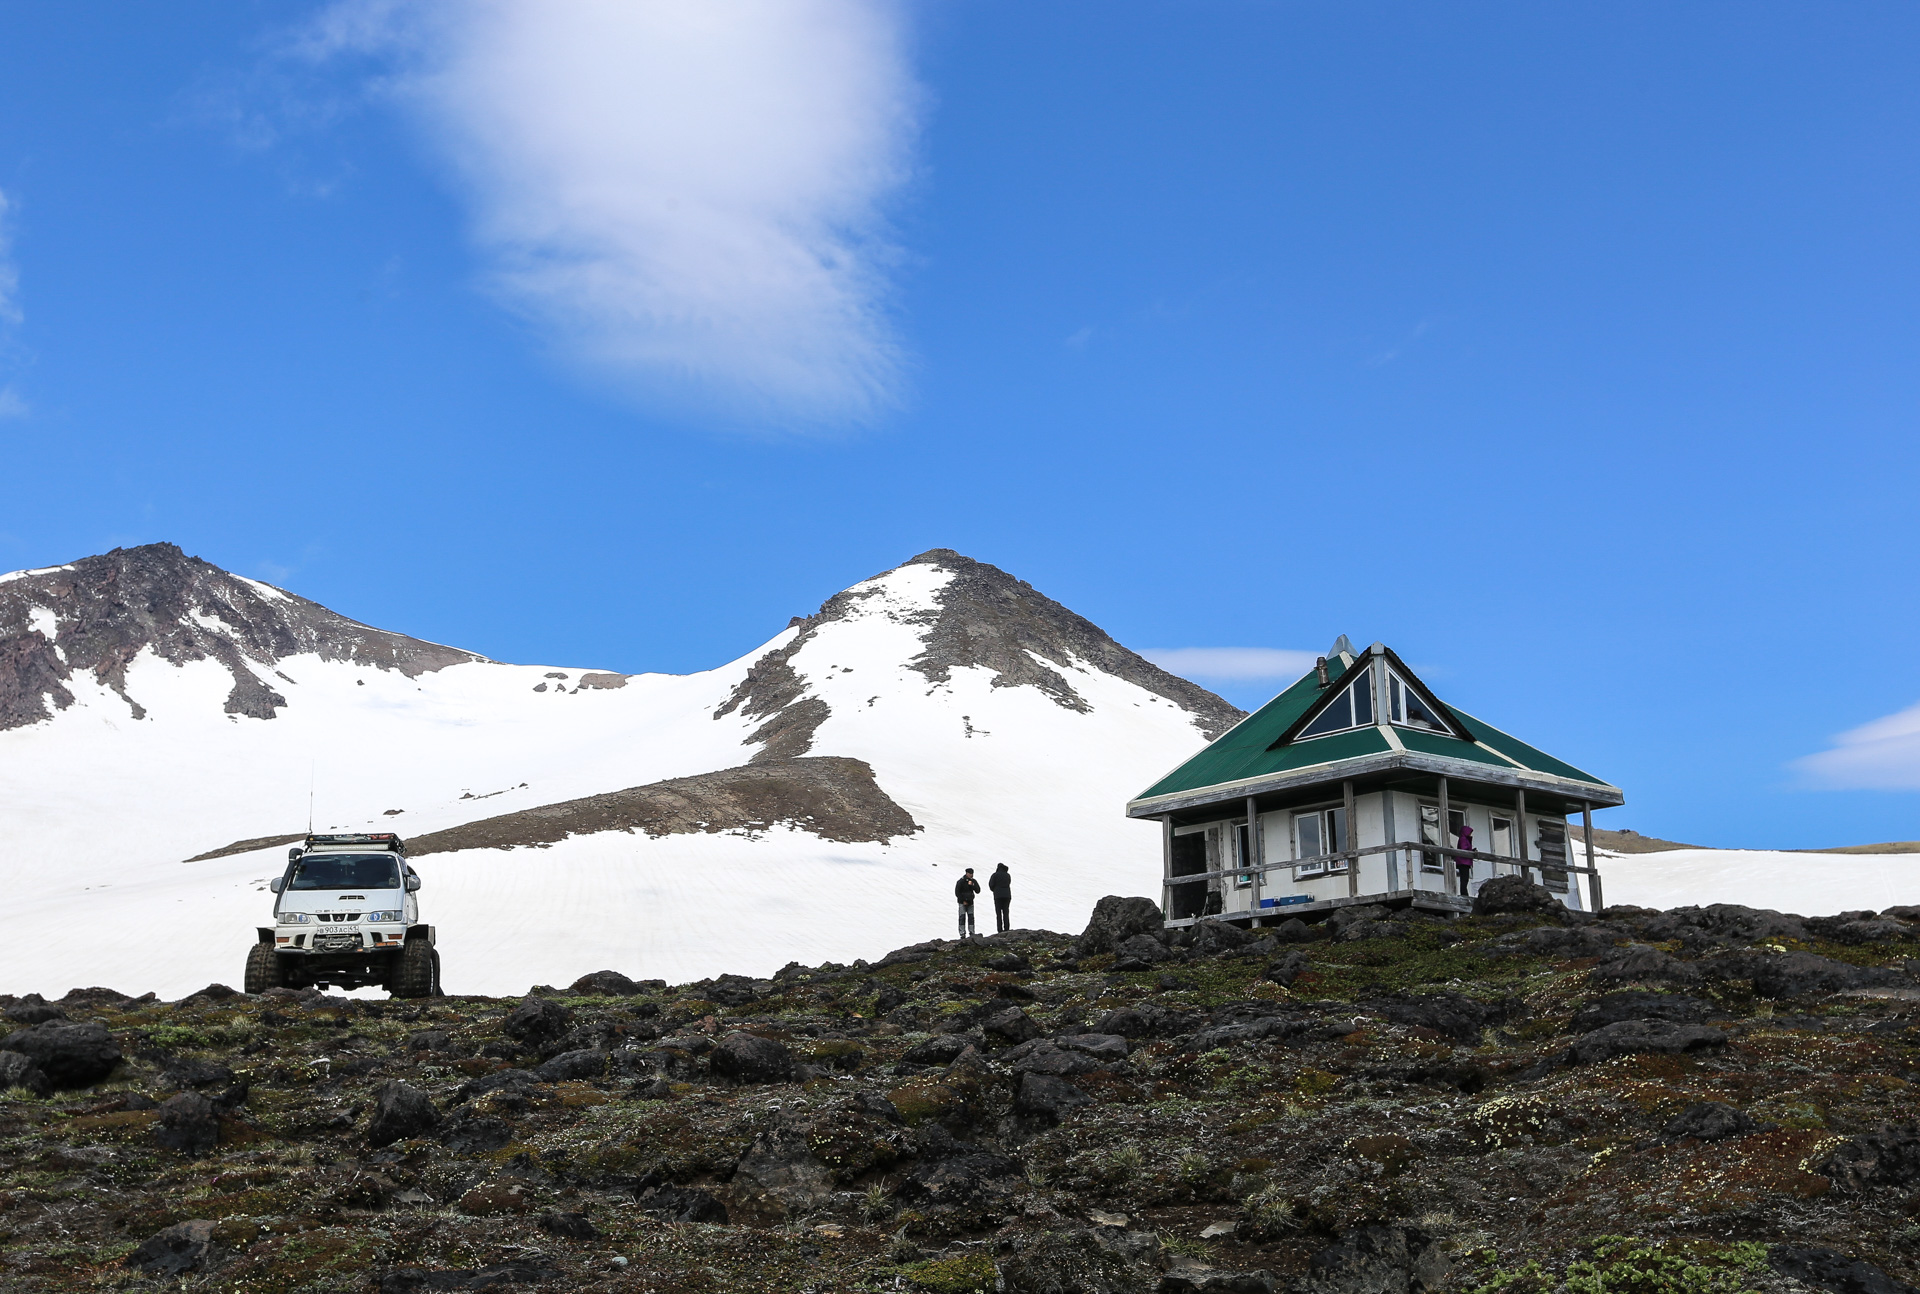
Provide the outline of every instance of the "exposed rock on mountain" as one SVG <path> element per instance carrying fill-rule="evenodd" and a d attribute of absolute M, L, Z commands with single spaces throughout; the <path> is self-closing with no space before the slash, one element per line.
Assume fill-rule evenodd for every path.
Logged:
<path fill-rule="evenodd" d="M 895 568 L 932 567 L 952 577 L 934 594 L 935 607 L 890 608 L 879 576 L 833 596 L 813 615 L 791 621 L 794 637 L 760 657 L 715 714 L 716 720 L 736 712 L 764 721 L 746 740 L 763 746 L 753 760 L 791 758 L 811 750 L 814 734 L 832 713 L 826 702 L 811 694 L 792 662 L 825 626 L 869 613 L 922 627 L 923 650 L 905 664 L 933 684 L 947 684 L 955 667 L 991 670 L 993 688 L 1034 687 L 1064 709 L 1086 714 L 1092 707 L 1054 666 L 1091 668 L 1128 681 L 1189 711 L 1209 740 L 1222 734 L 1245 714 L 1211 692 L 1161 669 L 1115 641 L 1097 626 L 1000 569 L 947 549 L 932 549 Z"/>
<path fill-rule="evenodd" d="M 920 830 L 915 821 L 876 784 L 871 766 L 861 760 L 839 757 L 814 757 L 766 761 L 497 816 L 416 838 L 408 845 L 413 856 L 476 848 L 496 849 L 551 844 L 571 836 L 610 831 L 639 832 L 654 837 L 698 832 L 757 831 L 780 823 L 797 827 L 834 842 L 887 841 Z"/>
<path fill-rule="evenodd" d="M 234 680 L 224 708 L 232 714 L 270 720 L 287 701 L 270 680 L 282 658 L 301 653 L 395 670 L 410 676 L 481 658 L 470 653 L 368 627 L 272 586 L 230 574 L 165 542 L 91 556 L 61 567 L 15 573 L 0 580 L 0 731 L 41 721 L 73 704 L 72 679 L 85 672 L 124 698 L 136 720 L 146 711 L 127 686 L 127 668 L 143 650 L 175 665 L 212 658 L 226 667 Z"/>

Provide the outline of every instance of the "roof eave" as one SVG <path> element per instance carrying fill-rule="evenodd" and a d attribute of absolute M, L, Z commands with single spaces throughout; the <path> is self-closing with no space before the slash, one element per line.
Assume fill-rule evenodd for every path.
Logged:
<path fill-rule="evenodd" d="M 1596 808 L 1624 805 L 1624 792 L 1612 785 L 1592 783 L 1530 769 L 1512 768 L 1420 752 L 1396 750 L 1348 758 L 1209 786 L 1129 801 L 1126 811 L 1129 817 L 1146 818 L 1251 796 L 1292 790 L 1323 783 L 1397 771 L 1428 773 L 1449 778 L 1539 792 L 1587 802 Z"/>

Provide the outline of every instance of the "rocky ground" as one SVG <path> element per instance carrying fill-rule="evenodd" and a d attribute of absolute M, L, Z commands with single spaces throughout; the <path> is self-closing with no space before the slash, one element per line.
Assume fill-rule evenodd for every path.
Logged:
<path fill-rule="evenodd" d="M 1148 901 L 1106 899 L 1081 937 L 1039 932 L 912 945 L 874 960 L 672 986 L 605 972 L 521 998 L 370 1002 L 279 990 L 255 999 L 216 985 L 176 1004 L 83 988 L 54 1003 L 0 996 L 0 1290 L 150 1289 L 259 1292 L 472 1290 L 1188 1292 L 1726 1294 L 1744 1290 L 1895 1294 L 1920 1277 L 1920 1024 L 1920 908 L 1806 919 L 1737 907 L 1568 914 L 1519 880 L 1490 885 L 1474 917 L 1443 922 L 1360 908 L 1314 928 L 1295 922 L 1259 938 L 1219 925 L 1164 938 Z"/>

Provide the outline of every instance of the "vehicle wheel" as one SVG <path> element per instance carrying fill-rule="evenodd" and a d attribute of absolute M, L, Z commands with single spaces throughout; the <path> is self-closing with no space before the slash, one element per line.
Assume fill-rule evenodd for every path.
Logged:
<path fill-rule="evenodd" d="M 437 997 L 445 996 L 441 981 L 440 970 L 441 965 L 439 951 L 435 948 L 432 954 L 432 967 L 433 985 L 432 996 Z"/>
<path fill-rule="evenodd" d="M 249 950 L 243 982 L 246 993 L 254 995 L 262 993 L 271 988 L 284 986 L 286 977 L 284 967 L 272 944 L 258 942 Z"/>
<path fill-rule="evenodd" d="M 423 940 L 409 940 L 403 947 L 399 955 L 393 978 L 392 995 L 397 998 L 417 998 L 433 996 L 437 988 L 437 959 L 434 949 Z"/>

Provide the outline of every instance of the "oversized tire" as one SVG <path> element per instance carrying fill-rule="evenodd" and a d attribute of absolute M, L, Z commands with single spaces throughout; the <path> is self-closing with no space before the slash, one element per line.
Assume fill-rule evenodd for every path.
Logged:
<path fill-rule="evenodd" d="M 392 995 L 397 998 L 419 998 L 435 996 L 438 988 L 437 952 L 422 939 L 409 939 L 401 950 L 392 980 Z"/>
<path fill-rule="evenodd" d="M 438 997 L 445 996 L 441 981 L 440 966 L 440 955 L 435 947 L 432 957 L 433 992 L 431 996 Z"/>
<path fill-rule="evenodd" d="M 264 992 L 271 988 L 284 986 L 286 981 L 285 968 L 273 945 L 266 943 L 257 943 L 249 950 L 243 982 L 245 993 L 256 995 Z"/>

